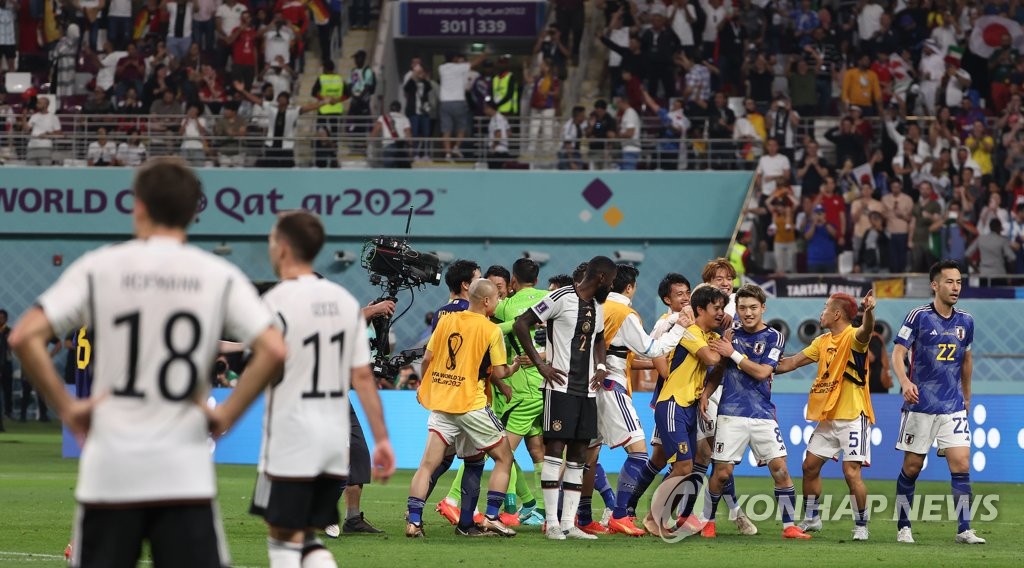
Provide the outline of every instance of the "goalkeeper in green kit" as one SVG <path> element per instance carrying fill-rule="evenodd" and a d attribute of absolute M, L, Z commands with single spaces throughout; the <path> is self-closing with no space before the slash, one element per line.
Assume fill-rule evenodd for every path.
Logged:
<path fill-rule="evenodd" d="M 540 489 L 540 472 L 543 465 L 544 448 L 542 439 L 541 418 L 543 410 L 542 377 L 526 356 L 511 331 L 515 319 L 539 302 L 549 292 L 535 288 L 539 273 L 539 265 L 531 259 L 522 258 L 513 263 L 510 295 L 498 304 L 493 318 L 505 335 L 511 363 L 516 358 L 520 359 L 521 369 L 504 380 L 513 390 L 512 398 L 506 402 L 501 395 L 492 396 L 492 411 L 502 419 L 513 452 L 524 438 L 534 466 L 535 488 Z M 544 510 L 540 508 L 530 488 L 525 474 L 517 463 L 513 465 L 509 487 L 516 490 L 508 493 L 501 519 L 507 526 L 523 525 L 540 526 L 544 520 Z M 464 467 L 460 468 L 447 497 L 438 504 L 437 510 L 453 524 L 458 521 L 461 480 Z M 543 352 L 543 343 L 537 350 Z M 518 503 L 522 504 L 517 516 Z"/>

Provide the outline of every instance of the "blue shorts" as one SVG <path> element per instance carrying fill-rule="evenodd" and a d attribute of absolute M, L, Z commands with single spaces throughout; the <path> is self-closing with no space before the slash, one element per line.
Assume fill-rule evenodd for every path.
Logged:
<path fill-rule="evenodd" d="M 698 425 L 697 420 L 699 411 L 697 403 L 686 407 L 676 404 L 673 398 L 667 401 L 657 402 L 655 409 L 655 425 L 669 464 L 693 459 L 697 442 Z"/>

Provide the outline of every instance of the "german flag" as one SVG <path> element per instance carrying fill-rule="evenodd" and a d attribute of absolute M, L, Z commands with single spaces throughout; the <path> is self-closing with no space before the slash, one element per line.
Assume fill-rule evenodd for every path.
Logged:
<path fill-rule="evenodd" d="M 143 9 L 136 16 L 133 27 L 133 34 L 132 36 L 134 40 L 139 40 L 145 37 L 150 24 L 150 11 Z"/>

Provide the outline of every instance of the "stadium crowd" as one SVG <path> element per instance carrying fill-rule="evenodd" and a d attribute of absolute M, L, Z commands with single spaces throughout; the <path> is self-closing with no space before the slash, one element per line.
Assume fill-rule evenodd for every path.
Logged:
<path fill-rule="evenodd" d="M 80 149 L 88 165 L 138 165 L 147 155 L 180 154 L 192 165 L 294 167 L 301 114 L 316 112 L 310 161 L 317 167 L 337 167 L 341 139 L 352 153 L 366 155 L 369 138 L 381 141 L 378 165 L 409 168 L 415 160 L 473 158 L 493 168 L 522 167 L 516 156 L 556 156 L 559 169 L 754 169 L 759 198 L 748 209 L 750 272 L 835 272 L 849 251 L 855 272 L 922 271 L 936 258 L 954 258 L 991 276 L 1024 271 L 1024 123 L 1020 87 L 1024 79 L 1020 3 L 933 0 L 834 2 L 676 0 L 598 1 L 606 25 L 595 39 L 583 38 L 583 0 L 554 1 L 554 18 L 525 57 L 450 54 L 435 70 L 422 58 L 413 59 L 402 79 L 401 96 L 378 114 L 371 109 L 378 82 L 363 50 L 356 53 L 344 78 L 331 57 L 326 58 L 307 105 L 295 105 L 309 41 L 316 35 L 321 53 L 335 54 L 340 40 L 342 2 L 205 0 L 171 2 L 115 0 L 66 5 L 5 0 L 0 7 L 0 69 L 34 72 L 57 96 L 54 106 L 34 88 L 7 99 L 7 128 L 26 164 L 46 165 L 54 162 L 56 141 L 68 135 L 68 114 L 97 115 L 85 124 L 90 141 Z M 570 68 L 582 69 L 579 52 L 582 41 L 598 41 L 607 48 L 606 95 L 586 107 L 563 99 Z M 349 26 L 369 26 L 367 2 L 352 2 Z M 85 78 L 91 95 L 75 94 Z"/>

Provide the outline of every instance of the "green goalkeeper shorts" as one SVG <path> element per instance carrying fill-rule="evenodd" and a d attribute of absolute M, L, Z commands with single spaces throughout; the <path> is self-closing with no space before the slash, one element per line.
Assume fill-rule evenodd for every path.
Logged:
<path fill-rule="evenodd" d="M 507 432 L 525 437 L 537 436 L 542 434 L 541 420 L 543 412 L 543 398 L 514 400 L 505 405 L 504 411 L 500 415 Z"/>

